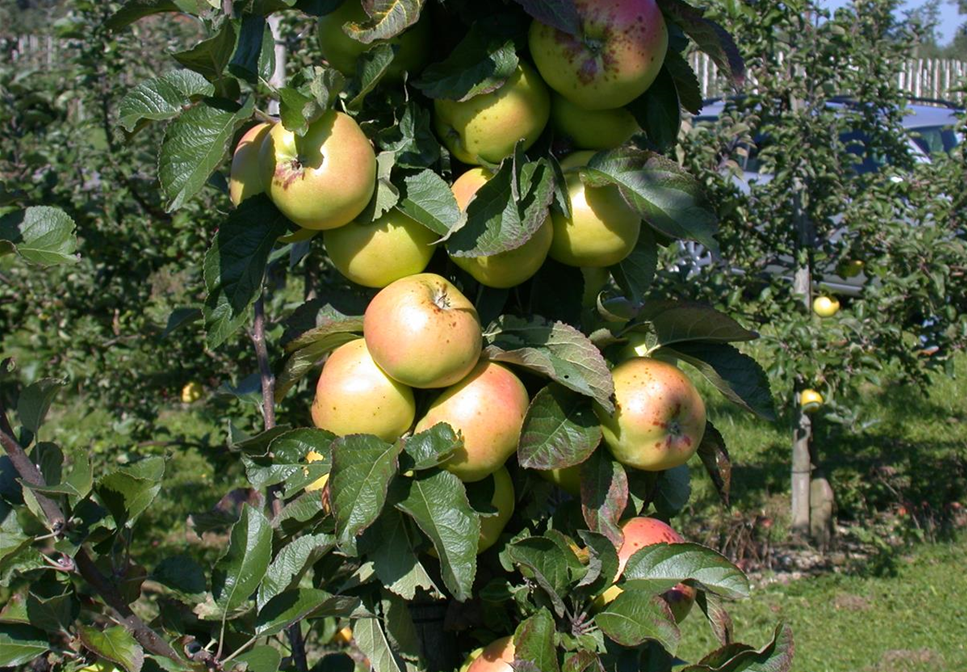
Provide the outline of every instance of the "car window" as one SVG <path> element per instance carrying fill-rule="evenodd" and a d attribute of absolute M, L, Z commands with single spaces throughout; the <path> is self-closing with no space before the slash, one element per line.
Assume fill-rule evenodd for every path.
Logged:
<path fill-rule="evenodd" d="M 928 155 L 942 152 L 949 153 L 958 145 L 960 140 L 953 126 L 933 126 L 909 129 L 910 136 L 919 148 Z"/>

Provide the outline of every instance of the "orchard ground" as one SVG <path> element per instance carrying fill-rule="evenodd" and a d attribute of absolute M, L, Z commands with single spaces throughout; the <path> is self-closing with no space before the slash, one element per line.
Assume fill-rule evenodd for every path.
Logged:
<path fill-rule="evenodd" d="M 794 625 L 797 644 L 797 669 L 812 671 L 957 672 L 967 669 L 967 608 L 961 598 L 967 591 L 963 561 L 967 554 L 967 533 L 952 521 L 963 514 L 950 504 L 967 505 L 967 406 L 967 354 L 956 359 L 956 377 L 937 375 L 932 395 L 926 399 L 886 371 L 881 388 L 864 388 L 856 399 L 868 424 L 864 430 L 854 435 L 817 417 L 817 443 L 837 490 L 840 537 L 833 552 L 816 567 L 797 572 L 771 569 L 760 559 L 770 548 L 774 559 L 798 554 L 818 559 L 818 553 L 785 548 L 788 501 L 788 430 L 751 419 L 706 389 L 710 418 L 724 434 L 734 459 L 732 512 L 721 510 L 710 482 L 700 468 L 693 468 L 693 500 L 676 525 L 694 539 L 715 546 L 725 534 L 742 537 L 737 556 L 753 572 L 756 599 L 731 606 L 737 634 L 746 642 L 765 642 L 778 617 Z M 170 455 L 165 480 L 166 497 L 158 499 L 137 525 L 147 528 L 135 538 L 152 546 L 133 550 L 149 569 L 159 558 L 189 550 L 215 560 L 225 542 L 216 532 L 188 541 L 187 515 L 209 510 L 223 494 L 245 482 L 240 463 L 224 447 L 225 427 L 204 400 L 190 406 L 172 405 L 158 417 L 158 426 L 178 441 L 169 446 L 111 445 L 112 431 L 103 418 L 56 413 L 44 431 L 67 448 L 98 445 L 101 460 L 164 450 Z M 687 659 L 714 647 L 710 633 L 700 618 L 686 619 L 681 655 Z"/>

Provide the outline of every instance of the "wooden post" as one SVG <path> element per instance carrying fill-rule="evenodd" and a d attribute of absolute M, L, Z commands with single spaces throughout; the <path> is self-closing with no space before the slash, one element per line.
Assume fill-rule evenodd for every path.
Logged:
<path fill-rule="evenodd" d="M 793 433 L 791 468 L 791 528 L 794 534 L 808 535 L 810 522 L 810 482 L 812 465 L 810 446 L 812 436 L 811 417 L 803 411 L 800 401 L 800 389 L 796 388 L 794 395 L 796 422 Z M 811 274 L 809 249 L 814 242 L 815 234 L 811 220 L 802 208 L 802 196 L 804 187 L 799 178 L 795 178 L 793 189 L 793 202 L 794 214 L 797 230 L 797 266 L 794 277 L 793 292 L 801 297 L 807 311 L 811 309 Z M 793 109 L 797 109 L 801 105 L 801 101 L 793 101 Z"/>

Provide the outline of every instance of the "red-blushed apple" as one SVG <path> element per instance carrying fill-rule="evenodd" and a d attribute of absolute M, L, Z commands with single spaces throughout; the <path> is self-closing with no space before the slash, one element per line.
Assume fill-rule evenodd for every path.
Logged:
<path fill-rule="evenodd" d="M 482 331 L 477 312 L 472 303 L 449 281 L 436 274 L 424 273 L 406 277 L 389 284 L 372 299 L 364 314 L 364 334 L 370 353 L 377 364 L 392 378 L 411 387 L 424 388 L 446 387 L 461 381 L 476 365 L 482 349 Z"/>
<path fill-rule="evenodd" d="M 484 647 L 480 647 L 475 649 L 468 654 L 464 662 L 460 668 L 459 668 L 458 672 L 468 672 L 470 665 L 484 652 Z"/>
<path fill-rule="evenodd" d="M 352 434 L 374 434 L 384 441 L 393 442 L 409 430 L 415 418 L 416 407 L 412 390 L 406 386 L 393 380 L 378 367 L 370 355 L 364 339 L 356 339 L 339 347 L 330 354 L 319 377 L 311 410 L 314 425 L 340 436 Z"/>
<path fill-rule="evenodd" d="M 231 202 L 237 206 L 248 197 L 264 192 L 259 166 L 259 152 L 261 144 L 272 128 L 273 124 L 267 123 L 259 123 L 252 127 L 241 137 L 233 155 L 230 172 L 229 185 L 229 193 Z"/>
<path fill-rule="evenodd" d="M 589 187 L 582 182 L 579 175 L 580 168 L 586 165 L 595 152 L 583 151 L 570 154 L 561 161 L 572 211 L 570 219 L 556 208 L 552 208 L 553 237 L 549 253 L 550 257 L 567 265 L 583 267 L 603 267 L 615 265 L 628 256 L 634 248 L 640 234 L 641 218 L 625 201 L 615 185 L 599 187 Z"/>
<path fill-rule="evenodd" d="M 524 139 L 524 150 L 531 146 L 541 134 L 548 120 L 550 109 L 549 93 L 544 83 L 531 66 L 521 61 L 516 72 L 499 88 L 491 92 L 475 96 L 465 101 L 434 99 L 434 126 L 441 140 L 455 157 L 466 164 L 498 163 L 512 154 L 518 141 Z"/>
<path fill-rule="evenodd" d="M 695 386 L 678 367 L 654 358 L 630 358 L 617 366 L 611 371 L 615 387 L 615 410 L 612 415 L 595 403 L 594 410 L 601 424 L 605 444 L 617 460 L 626 466 L 647 471 L 662 471 L 684 464 L 697 451 L 705 431 L 706 419 L 705 405 Z"/>
<path fill-rule="evenodd" d="M 344 226 L 324 232 L 323 237 L 327 252 L 333 264 L 340 273 L 353 282 L 368 287 L 382 288 L 396 280 L 423 272 L 435 251 L 433 243 L 438 239 L 437 235 L 394 207 L 373 222 L 356 220 Z"/>
<path fill-rule="evenodd" d="M 366 24 L 371 20 L 359 0 L 346 0 L 335 10 L 319 18 L 317 29 L 317 38 L 321 53 L 331 66 L 350 77 L 356 74 L 357 61 L 363 53 L 379 44 L 388 43 L 399 47 L 384 76 L 388 81 L 402 81 L 404 72 L 408 72 L 411 79 L 426 65 L 429 55 L 429 48 L 433 41 L 428 13 L 425 9 L 419 20 L 402 33 L 388 40 L 377 40 L 370 44 L 365 44 L 349 36 L 344 30 L 346 23 Z"/>
<path fill-rule="evenodd" d="M 481 517 L 480 522 L 481 526 L 477 553 L 482 553 L 494 545 L 513 514 L 515 506 L 515 493 L 512 480 L 507 468 L 502 466 L 491 475 L 494 480 L 494 493 L 490 502 L 499 512 L 494 516 Z"/>
<path fill-rule="evenodd" d="M 482 651 L 467 668 L 467 672 L 513 672 L 513 663 L 515 655 L 515 648 L 512 635 L 495 640 Z"/>
<path fill-rule="evenodd" d="M 550 87 L 574 103 L 588 110 L 611 109 L 627 105 L 650 87 L 662 67 L 668 46 L 668 30 L 656 0 L 575 0 L 574 5 L 580 21 L 579 34 L 571 35 L 535 20 L 530 27 L 529 36 L 530 53 L 541 75 Z"/>
<path fill-rule="evenodd" d="M 354 120 L 344 113 L 330 110 L 310 125 L 306 134 L 300 138 L 279 123 L 274 126 L 261 145 L 259 159 L 263 188 L 280 211 L 293 222 L 306 229 L 325 230 L 345 225 L 359 215 L 369 202 L 375 188 L 376 178 L 376 160 L 372 144 Z"/>
<path fill-rule="evenodd" d="M 636 133 L 640 130 L 637 122 L 632 114 L 624 108 L 618 108 L 602 110 L 587 110 L 573 103 L 556 92 L 552 95 L 551 114 L 551 123 L 558 135 L 570 140 L 575 150 L 602 150 L 615 148 L 624 144 Z"/>
<path fill-rule="evenodd" d="M 466 482 L 478 481 L 499 470 L 516 450 L 529 401 L 528 393 L 519 379 L 507 368 L 500 364 L 482 360 L 465 379 L 443 391 L 431 404 L 426 414 L 417 424 L 415 432 L 423 431 L 441 422 L 448 424 L 462 435 L 463 444 L 442 466 Z"/>
<path fill-rule="evenodd" d="M 535 470 L 540 477 L 555 484 L 565 492 L 574 497 L 580 497 L 580 478 L 581 464 L 569 467 L 547 470 Z"/>
<path fill-rule="evenodd" d="M 465 257 L 451 256 L 452 261 L 483 285 L 498 288 L 509 288 L 522 283 L 534 275 L 545 261 L 553 235 L 553 228 L 549 218 L 525 243 L 518 248 L 490 256 L 474 257 Z M 460 209 L 465 211 L 473 196 L 490 178 L 492 174 L 483 168 L 473 168 L 463 173 L 453 184 L 451 188 Z"/>

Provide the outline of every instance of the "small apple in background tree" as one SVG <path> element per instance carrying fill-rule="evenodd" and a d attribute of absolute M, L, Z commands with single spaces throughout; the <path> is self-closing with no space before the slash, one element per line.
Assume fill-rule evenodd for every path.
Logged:
<path fill-rule="evenodd" d="M 555 207 L 551 211 L 553 234 L 549 257 L 567 265 L 585 267 L 605 267 L 617 264 L 630 254 L 634 248 L 640 234 L 641 220 L 638 214 L 627 204 L 616 186 L 592 187 L 586 186 L 580 177 L 579 171 L 595 153 L 591 151 L 581 151 L 570 154 L 561 161 L 572 212 L 569 219 Z"/>
<path fill-rule="evenodd" d="M 482 650 L 468 667 L 466 672 L 513 672 L 514 669 L 512 665 L 515 657 L 515 648 L 512 636 L 508 636 L 496 640 Z"/>
<path fill-rule="evenodd" d="M 534 20 L 529 31 L 530 53 L 541 75 L 550 87 L 584 109 L 593 110 L 618 108 L 628 104 L 646 91 L 656 78 L 663 64 L 668 45 L 668 30 L 661 12 L 655 0 L 575 0 L 574 4 L 580 23 L 580 34 L 572 35 Z"/>
<path fill-rule="evenodd" d="M 833 316 L 839 311 L 840 305 L 839 301 L 833 297 L 825 296 L 820 296 L 815 299 L 813 303 L 813 311 L 819 316 L 824 318 Z"/>
<path fill-rule="evenodd" d="M 388 40 L 377 40 L 370 44 L 363 43 L 349 36 L 343 28 L 348 24 L 364 25 L 372 21 L 359 0 L 345 0 L 337 9 L 320 17 L 317 27 L 317 37 L 320 50 L 330 65 L 348 77 L 355 75 L 357 62 L 360 56 L 375 45 L 386 43 L 399 47 L 383 78 L 393 81 L 401 81 L 404 73 L 408 72 L 411 78 L 426 65 L 429 55 L 429 47 L 432 42 L 431 28 L 428 12 L 423 12 L 420 19 L 403 33 Z"/>
<path fill-rule="evenodd" d="M 181 392 L 181 399 L 182 403 L 189 404 L 199 400 L 203 393 L 203 389 L 200 383 L 195 381 L 191 381 L 184 386 Z"/>
<path fill-rule="evenodd" d="M 840 264 L 837 270 L 838 274 L 843 278 L 852 278 L 858 276 L 863 270 L 864 266 L 864 262 L 860 260 L 849 260 L 851 261 L 846 261 Z"/>
<path fill-rule="evenodd" d="M 369 222 L 354 221 L 344 226 L 324 232 L 323 237 L 326 250 L 333 264 L 340 273 L 353 282 L 368 287 L 381 288 L 399 279 L 423 272 L 435 251 L 434 243 L 438 236 L 396 208 L 392 208 L 375 221 Z"/>
<path fill-rule="evenodd" d="M 299 137 L 279 123 L 274 126 L 261 145 L 259 158 L 263 187 L 270 198 L 284 215 L 303 228 L 315 230 L 331 229 L 347 224 L 360 214 L 367 205 L 375 189 L 376 175 L 376 160 L 372 145 L 355 120 L 343 113 L 330 110 L 312 123 L 303 137 Z"/>
<path fill-rule="evenodd" d="M 823 396 L 817 391 L 813 389 L 808 388 L 801 391 L 800 396 L 800 404 L 804 412 L 809 413 L 814 412 L 820 408 L 824 402 Z"/>
<path fill-rule="evenodd" d="M 232 204 L 237 206 L 248 197 L 264 192 L 259 165 L 259 151 L 262 143 L 274 124 L 266 123 L 259 123 L 252 127 L 242 135 L 234 152 L 230 169 L 229 186 L 229 193 Z"/>
<path fill-rule="evenodd" d="M 379 367 L 395 380 L 415 388 L 437 388 L 452 385 L 462 380 L 476 365 L 482 349 L 482 332 L 476 308 L 452 283 L 437 274 L 423 273 L 402 278 L 382 289 L 371 301 L 364 314 L 364 335 L 370 353 Z"/>
<path fill-rule="evenodd" d="M 319 377 L 311 410 L 314 425 L 340 436 L 365 433 L 374 434 L 384 441 L 393 442 L 409 430 L 415 418 L 416 407 L 412 390 L 387 376 L 376 364 L 371 357 L 364 339 L 356 339 L 339 347 L 330 354 Z"/>
<path fill-rule="evenodd" d="M 440 139 L 455 157 L 464 163 L 472 165 L 487 163 L 495 164 L 512 155 L 519 140 L 524 139 L 523 149 L 528 149 L 544 131 L 550 112 L 550 97 L 547 87 L 531 66 L 521 60 L 515 73 L 499 88 L 492 92 L 478 95 L 464 101 L 434 99 L 434 126 Z"/>
<path fill-rule="evenodd" d="M 496 363 L 483 360 L 459 383 L 444 390 L 430 406 L 426 414 L 417 424 L 415 432 L 426 430 L 439 423 L 446 423 L 462 434 L 463 444 L 442 466 L 465 482 L 479 481 L 500 469 L 516 451 L 529 401 L 529 396 L 523 384 L 508 368 Z"/>
<path fill-rule="evenodd" d="M 624 144 L 636 133 L 640 131 L 639 125 L 632 114 L 624 108 L 617 108 L 601 110 L 586 110 L 555 92 L 552 96 L 550 121 L 555 132 L 571 142 L 575 150 L 602 150 L 615 148 Z"/>
<path fill-rule="evenodd" d="M 685 464 L 697 451 L 705 431 L 706 417 L 704 402 L 693 384 L 681 370 L 672 364 L 650 358 L 633 358 L 619 364 L 612 372 L 615 388 L 615 412 L 611 415 L 596 403 L 595 412 L 601 424 L 605 444 L 618 461 L 627 466 L 648 471 L 661 471 Z"/>
<path fill-rule="evenodd" d="M 552 242 L 553 228 L 549 218 L 534 234 L 531 238 L 518 248 L 490 256 L 474 257 L 465 257 L 451 256 L 453 262 L 483 285 L 498 288 L 509 288 L 520 284 L 534 275 L 544 263 Z M 493 176 L 484 168 L 472 168 L 461 175 L 453 184 L 451 188 L 460 209 L 465 212 L 473 196 Z"/>

